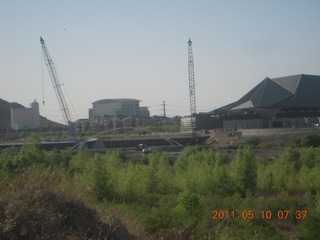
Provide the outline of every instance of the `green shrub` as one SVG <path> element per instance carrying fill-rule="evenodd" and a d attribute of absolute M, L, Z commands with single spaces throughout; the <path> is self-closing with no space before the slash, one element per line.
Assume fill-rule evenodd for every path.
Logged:
<path fill-rule="evenodd" d="M 294 144 L 299 147 L 318 147 L 320 144 L 320 136 L 317 135 L 313 133 L 309 133 L 302 137 L 298 138 L 294 140 Z"/>
<path fill-rule="evenodd" d="M 319 239 L 320 233 L 320 213 L 319 211 L 315 211 L 308 214 L 306 218 L 303 221 L 300 228 L 298 234 L 301 237 L 298 239 L 305 240 L 310 240 Z"/>
<path fill-rule="evenodd" d="M 290 165 L 290 163 L 293 163 L 295 171 L 298 171 L 302 165 L 300 157 L 300 152 L 298 149 L 292 148 L 288 148 L 282 153 L 279 160 L 280 164 L 282 164 L 283 167 L 286 167 L 286 165 Z"/>
<path fill-rule="evenodd" d="M 201 219 L 203 214 L 203 206 L 199 195 L 195 194 L 188 190 L 185 191 L 179 194 L 178 199 L 178 204 L 175 210 L 180 219 L 179 223 L 183 223 L 184 229 L 190 230 L 193 228 L 195 228 Z"/>
<path fill-rule="evenodd" d="M 301 188 L 305 191 L 307 192 L 310 191 L 311 193 L 315 193 L 318 191 L 320 191 L 320 176 L 319 174 L 320 170 L 320 166 L 317 166 L 311 169 L 306 166 L 302 166 L 299 173 L 299 183 L 301 184 Z"/>
<path fill-rule="evenodd" d="M 235 191 L 233 180 L 230 175 L 228 171 L 228 166 L 224 165 L 218 166 L 220 165 L 218 165 L 213 168 L 212 169 L 212 181 L 210 187 L 207 191 L 213 193 L 213 194 L 217 194 L 221 196 L 228 196 L 232 195 Z"/>
<path fill-rule="evenodd" d="M 117 150 L 113 150 L 115 151 L 111 151 L 106 153 L 105 154 L 101 156 L 109 162 L 107 163 L 109 163 L 115 167 L 124 167 L 128 159 L 124 152 Z"/>
<path fill-rule="evenodd" d="M 39 136 L 33 134 L 21 148 L 11 148 L 1 151 L 0 156 L 0 169 L 2 174 L 9 175 L 13 175 L 21 173 L 30 168 L 62 168 L 68 171 L 71 157 L 71 151 L 65 150 L 59 153 L 54 151 L 48 152 L 45 151 L 40 148 Z"/>
<path fill-rule="evenodd" d="M 249 147 L 245 147 L 242 149 L 237 150 L 236 157 L 232 162 L 231 164 L 232 168 L 231 176 L 234 183 L 235 189 L 237 192 L 241 193 L 242 197 L 246 197 L 246 192 L 249 191 L 253 192 L 254 191 L 256 187 L 257 173 L 257 165 L 251 148 Z"/>
<path fill-rule="evenodd" d="M 245 140 L 244 144 L 247 145 L 257 146 L 260 142 L 261 144 L 261 138 L 257 136 L 251 136 L 251 137 L 246 140 Z"/>
<path fill-rule="evenodd" d="M 75 155 L 72 157 L 70 167 L 71 165 L 72 170 L 76 172 L 81 174 L 82 173 L 87 169 L 89 164 L 90 164 L 91 155 L 90 151 L 86 148 L 81 148 L 79 152 Z"/>
<path fill-rule="evenodd" d="M 316 211 L 320 212 L 320 190 L 318 190 L 315 198 L 315 203 Z"/>
<path fill-rule="evenodd" d="M 146 226 L 146 230 L 161 233 L 163 230 L 168 229 L 174 227 L 177 223 L 175 217 L 172 213 L 172 210 L 167 208 L 161 207 L 157 207 L 159 208 L 152 208 L 146 218 L 145 222 Z"/>
<path fill-rule="evenodd" d="M 304 149 L 300 151 L 301 153 L 299 158 L 300 162 L 309 168 L 309 169 L 315 167 L 316 165 L 320 165 L 320 154 L 319 150 L 312 147 L 308 147 L 307 149 Z"/>
<path fill-rule="evenodd" d="M 113 186 L 112 182 L 111 173 L 107 166 L 106 162 L 104 162 L 100 155 L 96 155 L 89 170 L 88 175 L 89 184 L 97 195 L 98 200 L 106 199 L 113 200 L 114 198 Z"/>

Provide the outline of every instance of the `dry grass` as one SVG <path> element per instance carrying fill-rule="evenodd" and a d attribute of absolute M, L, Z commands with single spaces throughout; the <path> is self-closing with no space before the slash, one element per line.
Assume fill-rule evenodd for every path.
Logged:
<path fill-rule="evenodd" d="M 0 239 L 31 239 L 41 239 L 45 240 L 59 239 L 82 240 L 93 239 L 124 240 L 137 239 L 141 240 L 152 239 L 134 219 L 126 217 L 120 217 L 113 212 L 99 211 L 95 210 L 92 206 L 97 205 L 95 198 L 89 190 L 85 189 L 75 182 L 72 178 L 56 172 L 33 170 L 17 176 L 13 180 L 8 177 L 2 177 L 0 184 Z"/>
<path fill-rule="evenodd" d="M 100 214 L 96 211 L 86 206 L 80 201 L 46 189 L 36 185 L 12 193 L 8 193 L 2 196 L 0 202 L 0 227 L 1 225 L 0 239 L 84 239 L 118 239 L 120 240 L 133 239 L 127 231 L 126 228 L 116 216 L 110 215 L 104 217 L 104 221 L 101 220 Z"/>

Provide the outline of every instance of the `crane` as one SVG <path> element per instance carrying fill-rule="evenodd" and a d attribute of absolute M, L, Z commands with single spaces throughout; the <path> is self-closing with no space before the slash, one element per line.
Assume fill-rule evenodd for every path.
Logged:
<path fill-rule="evenodd" d="M 66 101 L 61 87 L 62 85 L 60 81 L 53 61 L 42 37 L 40 37 L 40 40 L 46 65 L 55 91 L 64 120 L 64 121 L 67 125 L 71 136 L 72 136 L 73 141 L 76 141 L 76 135 L 73 121 L 72 121 L 69 109 Z"/>
<path fill-rule="evenodd" d="M 191 122 L 192 138 L 193 142 L 196 142 L 196 106 L 195 87 L 194 68 L 193 54 L 192 47 L 192 43 L 191 39 L 189 39 L 188 44 L 188 66 L 189 86 L 189 90 L 190 106 Z"/>

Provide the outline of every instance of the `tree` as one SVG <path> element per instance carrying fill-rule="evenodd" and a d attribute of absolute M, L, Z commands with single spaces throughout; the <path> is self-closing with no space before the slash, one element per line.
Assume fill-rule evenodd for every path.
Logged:
<path fill-rule="evenodd" d="M 257 166 L 252 150 L 249 146 L 245 146 L 243 149 L 239 149 L 237 152 L 236 157 L 232 163 L 232 173 L 231 171 L 233 181 L 236 188 L 235 190 L 239 192 L 240 193 L 242 197 L 246 197 L 246 193 L 248 190 L 252 192 L 255 190 L 257 179 Z"/>
<path fill-rule="evenodd" d="M 102 200 L 105 198 L 111 200 L 113 199 L 113 194 L 111 182 L 111 175 L 107 168 L 105 160 L 99 155 L 96 155 L 92 160 L 92 164 L 88 170 L 88 177 L 89 183 L 92 188 L 93 191 L 97 194 L 97 198 L 98 200 Z"/>
<path fill-rule="evenodd" d="M 178 200 L 178 204 L 176 209 L 179 213 L 180 217 L 185 229 L 191 229 L 195 227 L 201 219 L 203 212 L 203 207 L 201 201 L 200 196 L 188 190 L 183 191 L 185 192 L 180 193 L 180 194 L 177 200 Z"/>

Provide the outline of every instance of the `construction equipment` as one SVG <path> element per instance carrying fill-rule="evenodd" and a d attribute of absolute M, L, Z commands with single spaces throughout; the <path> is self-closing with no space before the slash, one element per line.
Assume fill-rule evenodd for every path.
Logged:
<path fill-rule="evenodd" d="M 196 141 L 196 106 L 195 87 L 194 68 L 193 54 L 192 47 L 192 43 L 191 39 L 189 39 L 188 44 L 188 65 L 189 85 L 189 89 L 190 105 L 191 123 L 192 139 L 195 144 Z"/>
<path fill-rule="evenodd" d="M 76 135 L 73 121 L 72 121 L 69 109 L 62 90 L 61 85 L 62 87 L 61 81 L 60 81 L 53 61 L 48 51 L 44 41 L 42 37 L 40 37 L 40 40 L 46 65 L 55 91 L 64 120 L 68 127 L 70 134 L 72 137 L 73 141 L 76 141 Z"/>

